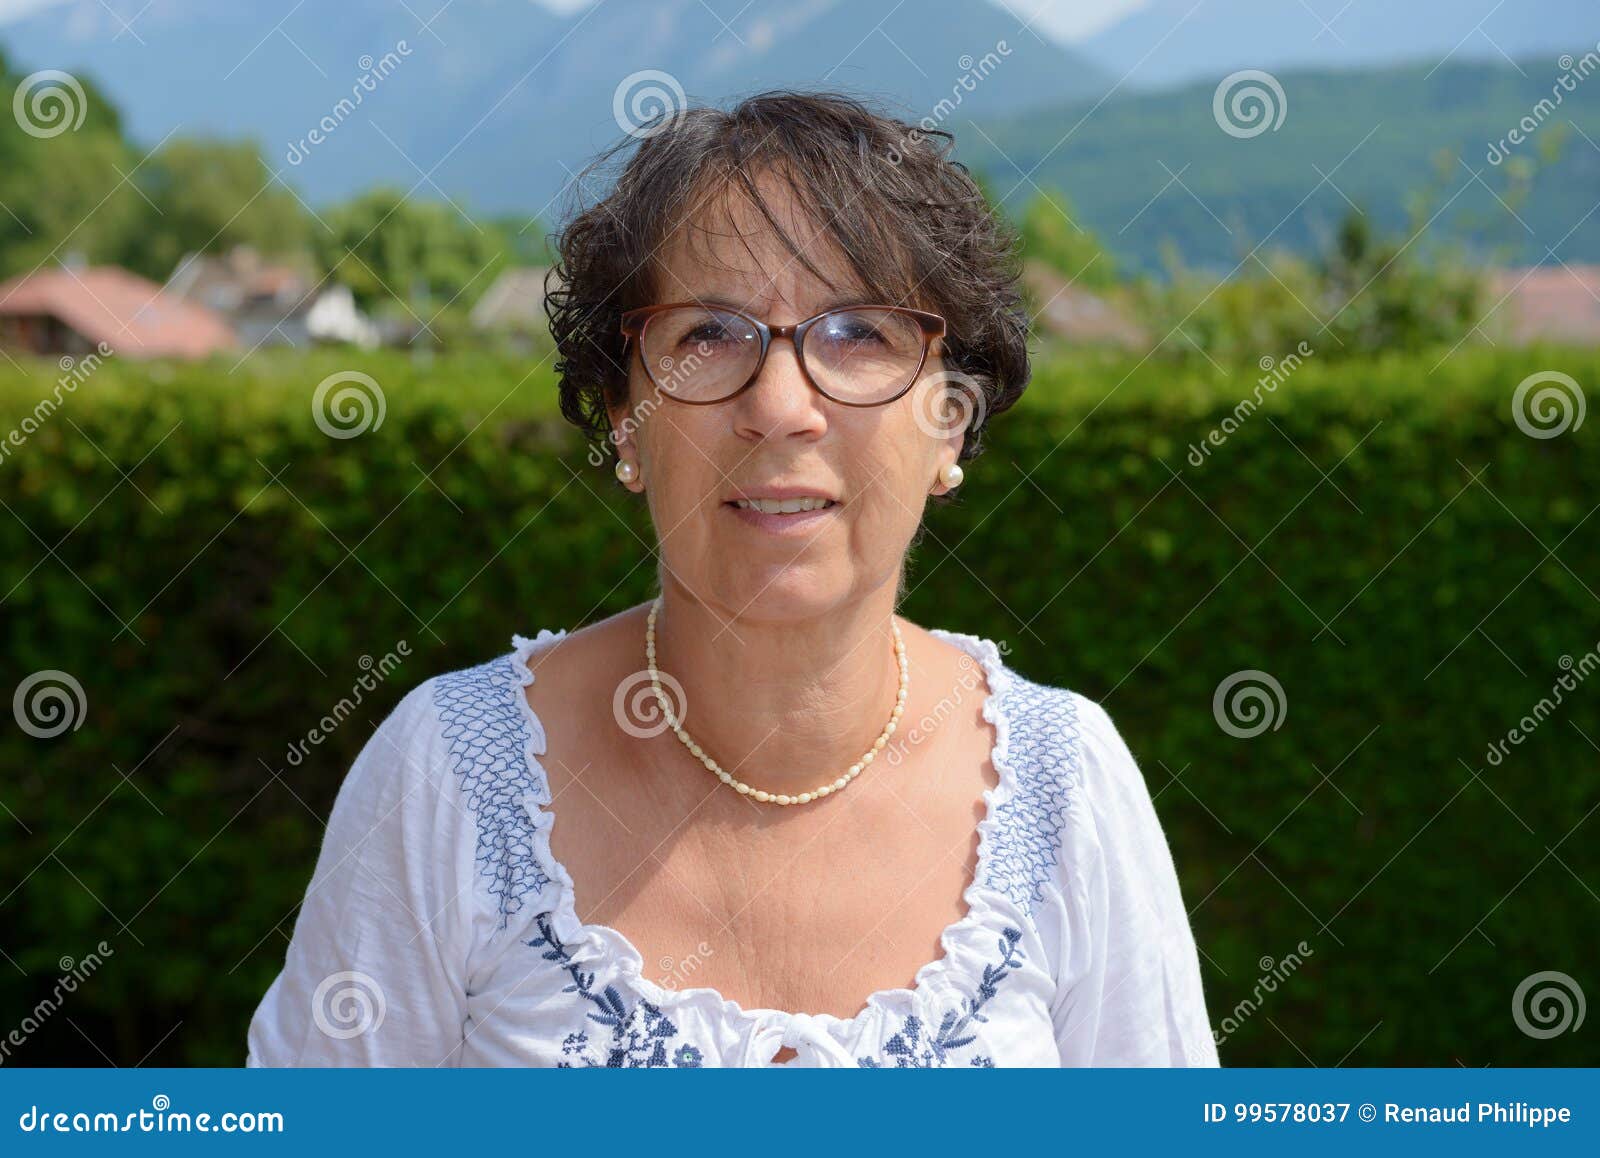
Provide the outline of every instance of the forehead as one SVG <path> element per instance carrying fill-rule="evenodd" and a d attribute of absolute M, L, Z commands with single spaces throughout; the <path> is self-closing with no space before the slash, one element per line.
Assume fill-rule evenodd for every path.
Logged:
<path fill-rule="evenodd" d="M 784 181 L 766 173 L 753 181 L 763 203 L 759 207 L 739 183 L 724 183 L 694 200 L 657 249 L 653 270 L 656 301 L 707 300 L 765 310 L 781 307 L 806 314 L 847 301 L 864 301 L 870 294 L 825 221 L 820 221 Z"/>

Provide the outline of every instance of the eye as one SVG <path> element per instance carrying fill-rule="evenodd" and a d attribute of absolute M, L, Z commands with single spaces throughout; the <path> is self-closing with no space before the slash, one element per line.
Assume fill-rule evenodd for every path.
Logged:
<path fill-rule="evenodd" d="M 867 319 L 854 315 L 846 315 L 830 320 L 826 334 L 830 341 L 860 344 L 873 343 L 882 343 L 884 338 L 877 325 Z"/>
<path fill-rule="evenodd" d="M 682 338 L 682 342 L 688 344 L 727 342 L 736 342 L 740 340 L 738 336 L 730 330 L 726 324 L 716 319 L 709 319 L 690 329 Z"/>

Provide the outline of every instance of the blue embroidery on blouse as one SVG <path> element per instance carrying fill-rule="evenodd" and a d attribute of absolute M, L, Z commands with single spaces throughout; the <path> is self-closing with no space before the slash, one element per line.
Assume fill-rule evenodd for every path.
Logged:
<path fill-rule="evenodd" d="M 476 860 L 499 907 L 502 929 L 530 897 L 552 885 L 552 877 L 535 855 L 535 826 L 523 803 L 530 794 L 540 805 L 549 802 L 548 788 L 526 751 L 531 735 L 519 697 L 523 693 L 511 657 L 504 657 L 435 678 L 433 695 L 442 733 L 464 796 L 478 823 Z M 1014 793 L 996 806 L 985 854 L 985 883 L 1030 915 L 1057 872 L 1067 809 L 1082 767 L 1079 715 L 1073 692 L 1032 682 L 1014 673 L 1002 708 L 1009 732 L 1009 765 L 1014 775 Z M 705 1064 L 704 1050 L 680 1038 L 680 1028 L 656 1005 L 640 997 L 631 1007 L 614 984 L 595 990 L 595 973 L 583 971 L 556 937 L 548 911 L 535 916 L 540 935 L 526 943 L 569 972 L 572 981 L 563 992 L 575 992 L 590 1004 L 585 1021 L 609 1032 L 591 1034 L 588 1025 L 563 1039 L 561 1066 L 668 1067 L 694 1068 Z M 930 1067 L 948 1065 L 953 1054 L 974 1043 L 984 1008 L 1021 960 L 1020 930 L 1007 927 L 998 941 L 999 957 L 985 972 L 961 1011 L 946 1012 L 936 1030 L 917 1015 L 907 1015 L 878 1058 L 858 1057 L 860 1066 Z M 991 1056 L 975 1054 L 966 1064 L 993 1067 Z"/>
<path fill-rule="evenodd" d="M 1073 692 L 1036 683 L 1015 675 L 1003 708 L 1009 729 L 1009 763 L 1015 773 L 1015 792 L 995 808 L 995 823 L 985 855 L 985 884 L 1010 898 L 1021 910 L 1031 914 L 1036 903 L 1042 901 L 1046 885 L 1055 877 L 1068 805 L 1080 775 L 1081 749 L 1078 708 Z"/>
<path fill-rule="evenodd" d="M 576 992 L 595 1007 L 587 1012 L 587 1018 L 610 1030 L 609 1040 L 597 1044 L 603 1055 L 593 1052 L 587 1029 L 567 1035 L 563 1042 L 563 1059 L 557 1068 L 593 1067 L 624 1068 L 702 1068 L 703 1052 L 691 1044 L 681 1042 L 668 1058 L 667 1048 L 680 1031 L 658 1006 L 641 998 L 631 1011 L 615 986 L 609 985 L 597 992 L 594 987 L 595 973 L 582 971 L 556 933 L 548 912 L 535 916 L 540 934 L 526 942 L 529 946 L 542 949 L 543 959 L 560 963 L 574 980 L 562 992 Z"/>
<path fill-rule="evenodd" d="M 519 699 L 523 691 L 509 655 L 434 679 L 434 699 L 454 768 L 478 825 L 477 862 L 499 907 L 502 929 L 530 896 L 551 885 L 552 877 L 534 855 L 534 824 L 521 802 L 531 792 L 540 803 L 548 802 L 548 788 L 525 754 L 531 736 Z M 985 883 L 1030 914 L 1056 873 L 1067 808 L 1081 770 L 1079 712 L 1072 692 L 1036 683 L 1013 673 L 1002 707 L 1010 732 L 1009 759 L 1015 778 L 1015 793 L 997 806 L 985 858 Z"/>
<path fill-rule="evenodd" d="M 521 908 L 524 898 L 547 887 L 552 879 L 534 856 L 534 825 L 521 801 L 530 791 L 547 801 L 549 791 L 536 780 L 525 752 L 531 735 L 517 697 L 523 693 L 510 657 L 505 657 L 435 678 L 434 700 L 454 768 L 478 825 L 477 863 L 489 882 L 487 891 L 498 900 L 502 927 Z"/>
<path fill-rule="evenodd" d="M 1002 982 L 1023 963 L 1019 943 L 1023 933 L 1014 927 L 1006 927 L 997 941 L 999 959 L 997 963 L 986 965 L 975 996 L 967 998 L 964 1011 L 951 1010 L 946 1012 L 936 1032 L 929 1034 L 926 1021 L 914 1014 L 905 1016 L 898 1031 L 885 1043 L 883 1050 L 895 1068 L 937 1068 L 950 1064 L 950 1054 L 976 1041 L 976 1022 L 988 1021 L 982 1009 L 996 994 Z M 863 1056 L 857 1059 L 860 1068 L 883 1068 L 885 1061 Z M 969 1065 L 993 1068 L 992 1058 L 979 1054 L 970 1059 Z"/>

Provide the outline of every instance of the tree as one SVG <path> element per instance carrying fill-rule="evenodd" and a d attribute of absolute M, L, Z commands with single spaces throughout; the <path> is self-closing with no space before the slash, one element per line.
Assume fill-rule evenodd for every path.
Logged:
<path fill-rule="evenodd" d="M 452 204 L 412 199 L 393 188 L 379 188 L 338 206 L 324 215 L 330 230 L 317 232 L 315 249 L 320 262 L 339 281 L 349 286 L 362 306 L 371 310 L 398 298 L 425 321 L 437 309 L 468 304 L 490 284 L 516 248 L 502 230 L 473 222 Z"/>
<path fill-rule="evenodd" d="M 1089 289 L 1108 289 L 1119 283 L 1116 262 L 1101 244 L 1097 236 L 1083 225 L 1066 194 L 1058 189 L 1047 189 L 1039 192 L 1027 205 L 1023 213 L 1020 228 L 1025 257 L 1042 261 L 1076 284 Z"/>
<path fill-rule="evenodd" d="M 1352 208 L 1341 221 L 1331 248 L 1316 261 L 1328 327 L 1345 353 L 1370 352 L 1386 349 L 1415 349 L 1437 343 L 1458 341 L 1480 317 L 1481 279 L 1464 265 L 1442 251 L 1423 257 L 1404 238 L 1375 238 L 1367 214 Z"/>
<path fill-rule="evenodd" d="M 130 239 L 121 258 L 126 265 L 158 280 L 165 280 L 184 256 L 195 251 L 223 252 L 246 244 L 267 255 L 290 255 L 306 249 L 311 226 L 309 217 L 290 190 L 278 183 L 263 160 L 256 142 L 207 139 L 174 139 L 148 158 L 135 178 L 146 198 L 146 219 Z"/>
<path fill-rule="evenodd" d="M 0 115 L 0 277 L 28 271 L 75 254 L 91 261 L 114 260 L 142 216 L 141 199 L 124 177 L 137 165 L 137 158 L 123 137 L 120 114 L 92 82 L 80 78 L 35 74 L 27 79 L 13 71 L 0 53 L 0 92 L 21 105 L 17 115 Z"/>

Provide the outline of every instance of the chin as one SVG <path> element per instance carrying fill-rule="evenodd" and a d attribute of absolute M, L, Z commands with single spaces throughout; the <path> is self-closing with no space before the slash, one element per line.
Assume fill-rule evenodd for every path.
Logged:
<path fill-rule="evenodd" d="M 803 621 L 826 613 L 846 600 L 855 586 L 854 575 L 802 562 L 764 565 L 741 559 L 744 564 L 737 576 L 725 576 L 713 585 L 727 613 L 749 622 Z"/>

